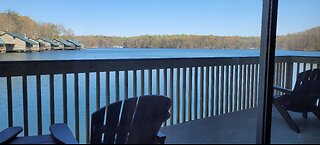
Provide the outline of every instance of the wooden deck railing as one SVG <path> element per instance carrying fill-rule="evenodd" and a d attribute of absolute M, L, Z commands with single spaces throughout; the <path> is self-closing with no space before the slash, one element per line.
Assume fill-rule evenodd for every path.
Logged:
<path fill-rule="evenodd" d="M 301 72 L 303 72 L 307 70 L 318 68 L 320 68 L 320 57 L 316 57 L 298 56 L 293 56 L 291 57 L 277 57 L 276 59 L 275 72 L 275 77 L 274 79 L 275 85 L 284 87 L 290 89 L 294 88 L 294 84 L 296 81 L 297 75 Z M 281 92 L 279 92 L 275 91 L 276 94 L 281 94 Z"/>
<path fill-rule="evenodd" d="M 60 122 L 69 123 L 77 139 L 83 142 L 88 141 L 90 126 L 90 114 L 101 107 L 122 99 L 148 94 L 161 94 L 170 97 L 174 103 L 170 111 L 172 116 L 164 125 L 170 125 L 226 113 L 255 107 L 257 103 L 259 72 L 259 57 L 228 57 L 226 58 L 186 58 L 152 59 L 86 60 L 40 61 L 20 61 L 0 62 L 0 100 L 1 116 L 0 129 L 10 126 L 19 125 L 24 127 L 24 135 L 34 135 L 48 133 L 48 125 Z M 300 72 L 307 69 L 311 66 L 319 68 L 320 58 L 312 57 L 277 57 L 275 80 L 277 85 L 288 87 L 292 86 L 297 69 Z"/>

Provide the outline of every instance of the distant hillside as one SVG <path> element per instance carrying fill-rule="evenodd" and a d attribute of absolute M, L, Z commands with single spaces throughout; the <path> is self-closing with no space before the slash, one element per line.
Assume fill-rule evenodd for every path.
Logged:
<path fill-rule="evenodd" d="M 63 25 L 48 23 L 39 23 L 27 16 L 22 16 L 16 12 L 9 10 L 0 13 L 0 31 L 9 31 L 27 35 L 34 38 L 42 37 L 55 38 L 61 37 L 62 38 L 75 39 L 83 43 L 85 46 L 93 48 L 98 48 L 120 46 L 131 48 L 180 48 L 213 49 L 219 48 L 232 49 L 243 49 L 260 48 L 260 37 L 223 36 L 216 36 L 210 35 L 206 36 L 192 35 L 147 35 L 132 37 L 95 36 L 74 36 L 73 30 L 65 28 Z M 277 37 L 277 48 L 282 49 L 297 50 L 320 51 L 320 26 L 301 32 Z"/>
<path fill-rule="evenodd" d="M 279 36 L 277 39 L 277 48 L 281 49 L 298 50 L 299 50 L 320 51 L 320 26 L 318 26 L 298 33 L 290 34 L 283 36 Z"/>
<path fill-rule="evenodd" d="M 130 48 L 200 48 L 213 49 L 217 48 L 234 49 L 242 49 L 259 48 L 260 44 L 260 37 L 251 37 L 229 36 L 210 36 L 188 35 L 143 35 L 145 36 L 129 37 L 121 37 L 99 36 L 77 36 L 76 38 L 88 46 L 95 47 L 103 47 L 122 46 Z M 320 51 L 320 26 L 313 28 L 300 32 L 277 37 L 277 49 L 299 50 L 314 51 Z"/>
<path fill-rule="evenodd" d="M 258 48 L 260 43 L 258 37 L 231 37 L 209 36 L 187 35 L 143 35 L 145 36 L 129 37 L 121 37 L 99 36 L 79 36 L 75 37 L 82 42 L 87 46 L 98 47 L 104 47 L 121 46 L 129 48 L 203 48 L 207 49 L 218 48 Z"/>

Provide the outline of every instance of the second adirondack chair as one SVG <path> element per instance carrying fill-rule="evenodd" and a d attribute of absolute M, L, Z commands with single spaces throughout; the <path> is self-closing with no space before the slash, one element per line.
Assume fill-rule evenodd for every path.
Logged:
<path fill-rule="evenodd" d="M 298 112 L 302 114 L 304 118 L 307 118 L 307 113 L 312 112 L 316 115 L 319 120 L 320 118 L 320 109 L 317 103 L 320 97 L 320 69 L 313 69 L 315 70 L 310 70 L 300 73 L 299 72 L 295 86 L 293 90 L 290 90 L 275 86 L 274 89 L 285 93 L 283 95 L 275 96 L 274 95 L 273 103 L 275 107 L 280 113 L 291 129 L 298 133 L 300 133 L 301 132 L 299 128 L 294 122 L 288 111 Z"/>

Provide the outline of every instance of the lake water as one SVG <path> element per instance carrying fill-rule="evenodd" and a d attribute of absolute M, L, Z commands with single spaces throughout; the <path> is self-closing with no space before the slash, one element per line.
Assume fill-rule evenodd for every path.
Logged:
<path fill-rule="evenodd" d="M 16 53 L 0 54 L 0 61 L 17 60 L 15 61 L 22 60 L 67 60 L 90 59 L 114 59 L 137 58 L 169 58 L 202 57 L 230 57 L 253 56 L 259 56 L 259 50 L 255 49 L 248 50 L 248 49 L 244 50 L 234 49 L 229 50 L 223 49 L 191 49 L 160 49 L 152 48 L 154 49 L 120 48 L 122 49 L 116 48 L 110 48 L 106 49 L 89 49 L 69 51 L 51 51 L 45 52 L 23 53 Z M 277 56 L 288 56 L 286 55 L 295 56 L 320 56 L 320 52 L 310 52 L 298 51 L 278 50 L 276 53 Z"/>
<path fill-rule="evenodd" d="M 234 50 L 218 49 L 214 50 L 206 49 L 154 49 L 118 48 L 109 48 L 107 49 L 89 49 L 70 51 L 56 51 L 27 53 L 16 53 L 0 54 L 0 61 L 10 61 L 33 60 L 68 60 L 91 59 L 115 59 L 138 58 L 170 58 L 217 57 L 234 57 L 259 56 L 259 50 L 254 49 L 248 50 Z M 37 135 L 37 124 L 36 95 L 35 76 L 28 76 L 28 98 L 29 120 L 29 135 Z M 14 125 L 23 126 L 22 92 L 21 77 L 12 77 L 13 95 L 13 109 Z M 43 116 L 43 132 L 48 134 L 48 126 L 50 125 L 49 90 L 49 76 L 41 76 L 42 86 L 41 85 L 42 92 L 42 104 L 43 108 L 42 112 Z M 7 97 L 6 78 L 0 78 L 0 130 L 6 128 L 8 123 L 7 112 Z M 80 125 L 81 139 L 85 138 L 84 124 L 85 124 L 84 118 L 85 114 L 85 97 L 84 74 L 79 74 L 80 116 Z M 73 75 L 67 75 L 68 91 L 68 115 L 69 127 L 74 131 L 74 101 L 73 97 L 74 93 L 73 83 L 74 77 Z M 55 85 L 55 110 L 56 122 L 63 122 L 62 107 L 62 85 Z M 276 52 L 276 56 L 320 56 L 320 52 L 289 51 L 285 50 L 280 50 Z M 93 72 L 90 76 L 90 90 L 94 90 L 90 92 L 90 96 L 95 96 L 95 74 Z M 62 75 L 56 75 L 54 84 L 61 84 L 62 80 Z M 101 104 L 105 103 L 104 95 L 105 97 L 105 92 L 101 91 Z M 91 103 L 90 111 L 93 112 L 95 109 L 94 103 Z M 102 72 L 101 77 L 101 82 L 105 81 L 105 76 Z M 95 102 L 95 97 L 91 97 L 89 102 Z M 101 83 L 102 91 L 105 87 L 105 83 Z M 110 74 L 112 79 L 115 74 Z M 111 92 L 111 96 L 114 96 L 114 92 Z M 137 94 L 141 93 L 139 88 Z M 129 96 L 132 92 L 129 89 Z M 119 75 L 123 78 L 123 73 Z M 123 84 L 122 79 L 119 84 Z M 113 86 L 110 90 L 114 90 L 114 86 Z M 114 97 L 110 99 L 114 102 Z M 120 92 L 120 96 L 124 93 Z M 130 79 L 132 76 L 129 76 L 129 81 Z"/>

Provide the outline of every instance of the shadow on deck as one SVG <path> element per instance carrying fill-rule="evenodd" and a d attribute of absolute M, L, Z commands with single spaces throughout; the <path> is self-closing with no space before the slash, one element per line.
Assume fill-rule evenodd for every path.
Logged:
<path fill-rule="evenodd" d="M 256 136 L 257 118 L 257 109 L 250 109 L 241 111 L 199 120 L 189 122 L 185 123 L 162 128 L 161 131 L 167 135 L 166 143 L 181 143 L 194 144 L 217 143 L 247 143 L 251 144 L 255 143 Z M 320 121 L 311 113 L 309 113 L 308 119 L 303 119 L 300 113 L 289 112 L 291 113 L 293 119 L 300 128 L 302 133 L 298 134 L 291 130 L 285 122 L 277 111 L 273 108 L 272 136 L 271 143 L 295 143 L 299 144 L 304 143 L 320 143 Z"/>

